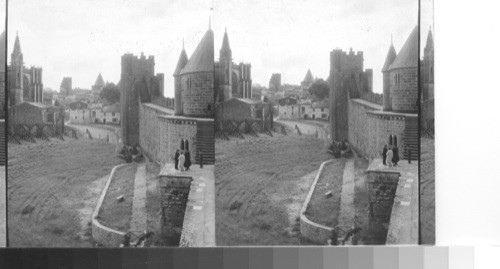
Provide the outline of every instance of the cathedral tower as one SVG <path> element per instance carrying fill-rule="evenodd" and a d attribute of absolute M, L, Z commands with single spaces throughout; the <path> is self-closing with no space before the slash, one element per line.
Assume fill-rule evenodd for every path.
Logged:
<path fill-rule="evenodd" d="M 20 41 L 17 33 L 16 37 L 13 51 L 11 55 L 11 61 L 9 82 L 10 86 L 9 88 L 11 92 L 10 96 L 11 105 L 17 104 L 23 102 L 23 78 L 24 68 L 23 55 L 21 51 Z"/>

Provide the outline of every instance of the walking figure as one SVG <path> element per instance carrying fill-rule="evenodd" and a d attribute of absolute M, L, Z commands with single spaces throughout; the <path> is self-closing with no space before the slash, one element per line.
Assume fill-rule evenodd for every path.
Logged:
<path fill-rule="evenodd" d="M 388 149 L 387 145 L 384 145 L 383 152 L 382 151 L 383 161 L 383 165 L 386 165 L 386 160 Z"/>
<path fill-rule="evenodd" d="M 387 152 L 386 158 L 386 162 L 389 167 L 392 167 L 393 165 L 393 155 L 392 146 L 390 146 Z"/>
<path fill-rule="evenodd" d="M 178 149 L 177 149 L 174 155 L 175 169 L 178 170 L 178 166 L 180 154 Z"/>
<path fill-rule="evenodd" d="M 180 171 L 185 171 L 184 165 L 185 163 L 185 158 L 184 153 L 182 150 L 179 157 L 178 167 Z"/>

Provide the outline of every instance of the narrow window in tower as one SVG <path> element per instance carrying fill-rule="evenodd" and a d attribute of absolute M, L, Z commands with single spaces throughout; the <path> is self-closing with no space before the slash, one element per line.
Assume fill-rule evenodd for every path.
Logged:
<path fill-rule="evenodd" d="M 207 110 L 210 111 L 211 111 L 211 104 L 208 104 Z"/>

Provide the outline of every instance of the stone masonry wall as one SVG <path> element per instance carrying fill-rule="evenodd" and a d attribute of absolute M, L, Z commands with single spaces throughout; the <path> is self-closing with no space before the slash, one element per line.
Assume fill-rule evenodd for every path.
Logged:
<path fill-rule="evenodd" d="M 349 142 L 364 155 L 370 158 L 375 158 L 380 157 L 383 149 L 383 146 L 388 143 L 388 139 L 390 135 L 396 135 L 398 139 L 398 145 L 402 145 L 402 140 L 405 128 L 405 119 L 404 115 L 400 114 L 382 112 L 374 106 L 369 105 L 356 99 L 351 99 L 349 103 Z"/>
<path fill-rule="evenodd" d="M 188 116 L 213 117 L 214 113 L 214 75 L 210 72 L 204 72 L 202 73 L 194 73 L 186 74 L 181 77 L 182 99 L 183 115 Z M 188 83 L 190 79 L 190 88 Z"/>
<path fill-rule="evenodd" d="M 381 157 L 382 151 L 385 144 L 388 144 L 389 137 L 390 135 L 397 137 L 398 145 L 400 149 L 403 144 L 403 138 L 405 127 L 405 117 L 401 116 L 398 116 L 382 114 L 368 113 L 368 129 L 370 130 L 369 143 L 369 147 L 367 150 L 368 156 L 372 158 Z M 402 158 L 402 148 L 400 150 L 399 158 Z"/>
<path fill-rule="evenodd" d="M 158 116 L 163 115 L 167 113 L 159 109 L 155 109 L 155 106 L 150 104 L 140 104 L 139 122 L 140 142 L 141 147 L 145 150 L 154 158 L 158 158 L 159 153 L 162 149 L 160 147 L 160 132 L 159 121 Z"/>
<path fill-rule="evenodd" d="M 167 242 L 165 243 L 169 246 L 179 246 L 181 236 L 183 227 L 184 217 L 191 185 L 192 178 L 186 177 L 165 176 L 160 178 L 161 215 L 161 228 L 162 236 Z"/>
<path fill-rule="evenodd" d="M 368 118 L 367 111 L 372 111 L 375 109 L 368 106 L 366 106 L 351 99 L 349 105 L 349 118 L 348 122 L 349 128 L 349 142 L 354 145 L 356 149 L 365 154 L 368 154 L 370 146 L 369 138 L 371 134 L 369 134 L 375 130 L 370 129 L 368 125 Z"/>
<path fill-rule="evenodd" d="M 405 68 L 403 69 L 397 69 L 390 72 L 390 93 L 392 101 L 392 107 L 393 111 L 398 112 L 409 112 L 416 113 L 418 110 L 417 101 L 418 103 L 418 75 L 417 68 Z M 398 85 L 396 82 L 396 75 L 399 74 L 401 78 L 401 81 Z"/>
<path fill-rule="evenodd" d="M 191 162 L 195 164 L 196 145 L 197 121 L 193 119 L 169 116 L 161 116 L 159 119 L 159 130 L 160 134 L 159 144 L 158 159 L 162 164 L 167 163 L 172 163 L 174 162 L 173 158 L 175 153 L 175 150 L 180 149 L 180 145 L 181 139 L 188 140 L 189 142 L 189 147 L 191 155 Z"/>
<path fill-rule="evenodd" d="M 387 237 L 388 227 L 390 222 L 392 209 L 400 175 L 400 172 L 368 171 L 368 172 L 368 185 L 369 207 L 369 228 L 373 233 L 378 235 L 383 241 Z"/>

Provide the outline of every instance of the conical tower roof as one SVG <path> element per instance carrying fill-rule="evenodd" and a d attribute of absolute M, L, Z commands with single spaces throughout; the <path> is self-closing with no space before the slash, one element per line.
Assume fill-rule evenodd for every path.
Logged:
<path fill-rule="evenodd" d="M 394 61 L 397 56 L 396 51 L 391 41 L 391 45 L 387 54 L 385 62 L 382 69 L 382 72 L 384 72 L 388 71 L 390 66 Z"/>
<path fill-rule="evenodd" d="M 416 26 L 413 30 L 401 49 L 399 53 L 394 61 L 391 65 L 389 69 L 390 70 L 401 68 L 418 67 L 418 27 Z"/>
<path fill-rule="evenodd" d="M 230 47 L 228 38 L 227 29 L 226 29 L 224 34 L 223 41 L 221 49 L 221 51 L 230 50 Z"/>
<path fill-rule="evenodd" d="M 104 86 L 105 84 L 105 83 L 102 77 L 101 73 L 100 72 L 94 84 L 94 86 Z"/>
<path fill-rule="evenodd" d="M 309 68 L 303 81 L 303 82 L 310 83 L 314 82 L 314 78 L 311 71 L 310 70 Z"/>
<path fill-rule="evenodd" d="M 182 70 L 186 65 L 188 61 L 188 59 L 184 46 L 179 57 L 177 65 L 173 75 L 176 76 L 180 74 Z"/>
<path fill-rule="evenodd" d="M 197 72 L 210 72 L 214 70 L 214 33 L 210 28 L 205 34 L 185 66 L 181 71 L 181 75 L 183 74 Z"/>

